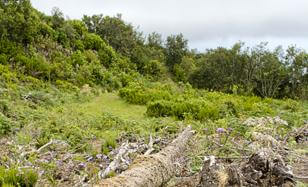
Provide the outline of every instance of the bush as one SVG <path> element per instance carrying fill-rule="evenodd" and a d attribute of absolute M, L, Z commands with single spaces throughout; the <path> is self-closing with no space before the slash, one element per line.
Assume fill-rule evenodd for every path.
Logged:
<path fill-rule="evenodd" d="M 138 83 L 131 83 L 126 87 L 121 89 L 119 93 L 120 97 L 126 101 L 133 104 L 147 104 L 147 116 L 158 117 L 173 116 L 179 119 L 190 118 L 188 117 L 198 120 L 204 120 L 208 119 L 215 120 L 230 116 L 239 117 L 244 115 L 249 116 L 269 116 L 278 115 L 278 108 L 293 111 L 300 111 L 299 103 L 293 100 L 281 101 L 267 98 L 263 99 L 259 97 L 251 96 L 243 96 L 226 94 L 218 92 L 211 92 L 192 89 L 189 84 L 180 84 L 176 86 L 169 84 L 140 82 Z"/>
<path fill-rule="evenodd" d="M 111 150 L 116 148 L 117 144 L 116 140 L 118 135 L 117 134 L 117 133 L 109 131 L 105 131 L 103 135 L 103 140 L 104 140 L 101 147 L 101 150 L 103 154 L 107 155 Z"/>
<path fill-rule="evenodd" d="M 77 87 L 71 83 L 67 82 L 68 81 L 57 80 L 55 83 L 58 88 L 64 90 L 73 91 L 77 91 L 78 89 L 78 87 Z"/>
<path fill-rule="evenodd" d="M 0 64 L 6 65 L 7 63 L 8 65 L 8 59 L 6 55 L 4 54 L 0 54 Z"/>
<path fill-rule="evenodd" d="M 167 77 L 167 69 L 164 65 L 164 64 L 157 60 L 149 60 L 151 61 L 147 62 L 143 68 L 143 72 L 151 77 L 155 80 L 161 79 Z"/>
<path fill-rule="evenodd" d="M 4 135 L 6 135 L 10 133 L 11 132 L 12 132 L 13 123 L 10 119 L 5 116 L 0 112 L 0 137 Z"/>
<path fill-rule="evenodd" d="M 166 101 L 164 100 L 152 102 L 153 103 L 148 104 L 147 109 L 147 115 L 153 117 L 159 117 L 174 116 L 178 118 L 179 119 L 184 119 L 187 115 L 191 116 L 195 119 L 200 120 L 210 119 L 214 120 L 219 118 L 220 110 L 219 112 L 219 107 L 209 102 L 208 102 L 201 100 L 195 99 L 191 99 L 193 100 L 183 101 L 185 100 L 179 101 Z"/>
<path fill-rule="evenodd" d="M 0 113 L 5 114 L 3 115 L 7 115 L 9 112 L 9 101 L 7 100 L 0 100 Z"/>
<path fill-rule="evenodd" d="M 161 117 L 172 116 L 174 114 L 172 110 L 172 105 L 173 103 L 169 101 L 162 100 L 160 101 L 155 101 L 149 104 L 148 104 L 147 108 L 147 112 L 145 113 L 149 116 L 154 117 Z"/>
<path fill-rule="evenodd" d="M 52 95 L 44 91 L 32 91 L 34 92 L 30 92 L 24 95 L 23 96 L 24 99 L 38 105 L 53 105 L 55 101 L 53 100 Z"/>
<path fill-rule="evenodd" d="M 88 34 L 85 34 L 84 43 L 85 49 L 88 49 L 97 50 L 97 51 L 105 47 L 106 47 L 106 46 L 105 42 L 101 39 L 101 37 L 95 34 L 90 33 L 86 33 Z"/>
<path fill-rule="evenodd" d="M 119 96 L 128 102 L 132 104 L 146 104 L 149 102 L 159 100 L 169 100 L 172 98 L 171 89 L 168 85 L 163 85 L 158 83 L 156 84 L 151 84 L 147 86 L 143 85 L 136 83 L 138 84 L 132 84 L 129 86 L 120 90 L 119 92 Z"/>
<path fill-rule="evenodd" d="M 38 174 L 34 171 L 30 169 L 25 169 L 21 171 L 18 170 L 14 168 L 8 169 L 6 169 L 2 167 L 0 167 L 0 186 L 11 186 L 30 187 L 34 187 L 38 179 Z"/>

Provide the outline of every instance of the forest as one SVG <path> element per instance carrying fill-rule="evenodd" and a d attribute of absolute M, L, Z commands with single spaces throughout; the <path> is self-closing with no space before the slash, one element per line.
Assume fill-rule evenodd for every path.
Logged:
<path fill-rule="evenodd" d="M 184 164 L 187 169 L 183 175 L 194 176 L 202 171 L 203 157 L 209 155 L 228 157 L 240 157 L 254 151 L 247 146 L 254 141 L 255 132 L 268 134 L 278 142 L 287 145 L 292 151 L 287 158 L 297 164 L 303 162 L 306 168 L 298 170 L 304 174 L 307 169 L 307 145 L 299 145 L 298 137 L 303 139 L 307 143 L 308 95 L 308 53 L 303 49 L 294 45 L 284 49 L 280 46 L 270 49 L 266 41 L 254 46 L 246 46 L 244 41 L 236 43 L 230 48 L 222 47 L 212 48 L 202 52 L 188 47 L 189 42 L 182 33 L 163 37 L 158 31 L 146 35 L 136 27 L 122 19 L 122 15 L 108 16 L 103 14 L 93 15 L 85 15 L 80 20 L 65 18 L 64 13 L 58 8 L 53 8 L 51 15 L 47 15 L 34 8 L 29 0 L 1 0 L 0 6 L 0 186 L 77 186 L 98 184 L 102 179 L 112 177 L 127 169 L 127 167 L 110 172 L 104 178 L 100 175 L 116 157 L 118 149 L 127 142 L 136 144 L 137 148 L 132 150 L 127 159 L 130 164 L 137 155 L 144 154 L 152 136 L 156 141 L 153 152 L 157 153 L 175 138 L 186 126 L 191 125 L 196 132 L 194 140 L 194 151 L 188 154 L 189 162 Z M 261 125 L 246 125 L 247 120 L 264 121 Z M 298 181 L 297 185 L 306 185 L 303 181 Z M 296 155 L 302 155 L 300 160 Z"/>

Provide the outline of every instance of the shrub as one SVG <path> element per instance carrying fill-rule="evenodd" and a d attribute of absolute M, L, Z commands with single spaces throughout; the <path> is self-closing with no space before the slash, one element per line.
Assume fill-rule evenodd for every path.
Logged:
<path fill-rule="evenodd" d="M 7 100 L 0 100 L 0 113 L 4 113 L 2 114 L 7 115 L 9 112 L 9 101 Z"/>
<path fill-rule="evenodd" d="M 185 100 L 179 101 L 180 100 L 174 101 L 168 101 L 162 100 L 153 102 L 147 105 L 147 116 L 158 117 L 174 116 L 179 119 L 183 119 L 188 115 L 192 116 L 195 119 L 199 120 L 212 119 L 214 120 L 219 118 L 219 107 L 209 102 L 201 100 L 195 99 L 191 99 L 193 100 L 183 101 Z"/>
<path fill-rule="evenodd" d="M 120 90 L 119 92 L 119 96 L 128 102 L 134 104 L 147 104 L 148 102 L 165 99 L 163 100 L 169 100 L 172 98 L 172 94 L 170 92 L 170 88 L 168 88 L 168 85 L 155 84 L 147 87 L 143 85 L 137 84 L 131 84 L 131 85 L 127 87 Z"/>
<path fill-rule="evenodd" d="M 67 82 L 68 81 L 57 80 L 55 83 L 58 88 L 60 89 L 73 91 L 77 91 L 78 89 L 78 87 L 77 87 L 71 83 Z"/>
<path fill-rule="evenodd" d="M 147 112 L 145 113 L 149 116 L 154 117 L 162 117 L 171 116 L 173 115 L 172 106 L 172 102 L 163 100 L 159 101 L 155 101 L 149 104 L 148 104 L 147 108 Z"/>
<path fill-rule="evenodd" d="M 13 122 L 10 119 L 5 116 L 0 112 L 0 136 L 6 135 L 12 131 Z"/>
<path fill-rule="evenodd" d="M 8 169 L 6 169 L 2 167 L 0 167 L 0 186 L 11 186 L 30 187 L 34 187 L 38 179 L 38 174 L 34 171 L 31 169 L 25 169 L 20 171 L 14 168 Z"/>
<path fill-rule="evenodd" d="M 149 60 L 151 61 L 147 62 L 143 68 L 143 72 L 147 75 L 148 75 L 153 78 L 155 79 L 153 80 L 159 80 L 157 79 L 168 77 L 166 76 L 167 70 L 167 69 L 160 61 L 156 60 Z"/>
<path fill-rule="evenodd" d="M 292 110 L 290 111 L 295 112 L 299 110 L 300 106 L 298 102 L 294 100 L 290 99 L 287 99 L 284 103 L 283 108 L 287 110 Z"/>
<path fill-rule="evenodd" d="M 34 91 L 30 92 L 24 95 L 23 96 L 24 99 L 31 102 L 35 104 L 42 105 L 53 105 L 54 103 L 54 99 L 53 101 L 52 95 L 44 91 Z"/>
<path fill-rule="evenodd" d="M 106 47 L 106 46 L 105 42 L 101 39 L 101 37 L 97 35 L 92 33 L 87 33 L 89 34 L 85 34 L 84 43 L 85 48 L 88 49 L 97 50 L 97 51 L 105 47 Z"/>
<path fill-rule="evenodd" d="M 7 63 L 8 65 L 8 59 L 6 55 L 4 54 L 0 54 L 0 64 L 6 65 Z"/>
<path fill-rule="evenodd" d="M 116 148 L 117 142 L 116 143 L 117 136 L 118 136 L 116 132 L 106 131 L 103 134 L 103 142 L 101 148 L 102 153 L 106 155 L 113 149 Z"/>

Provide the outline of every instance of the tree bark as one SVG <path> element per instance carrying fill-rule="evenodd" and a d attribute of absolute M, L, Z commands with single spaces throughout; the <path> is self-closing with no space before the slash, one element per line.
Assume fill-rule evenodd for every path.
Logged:
<path fill-rule="evenodd" d="M 186 150 L 187 144 L 195 132 L 191 130 L 191 126 L 189 126 L 170 144 L 158 153 L 152 155 L 140 156 L 136 159 L 132 165 L 125 171 L 119 175 L 112 178 L 107 179 L 103 180 L 96 186 L 117 187 L 156 187 L 166 183 L 175 175 L 176 168 L 176 164 L 177 160 L 183 156 Z"/>

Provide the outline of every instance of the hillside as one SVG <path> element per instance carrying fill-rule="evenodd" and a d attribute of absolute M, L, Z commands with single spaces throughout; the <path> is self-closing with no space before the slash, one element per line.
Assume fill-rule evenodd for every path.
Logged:
<path fill-rule="evenodd" d="M 113 17 L 98 15 L 84 16 L 82 20 L 65 19 L 60 9 L 54 8 L 51 17 L 33 8 L 29 0 L 9 0 L 0 2 L 0 176 L 0 186 L 91 186 L 118 175 L 129 168 L 135 159 L 146 154 L 152 155 L 165 149 L 189 124 L 196 133 L 190 141 L 187 151 L 177 164 L 178 170 L 166 186 L 183 186 L 181 180 L 194 181 L 196 185 L 207 186 L 211 178 L 213 185 L 234 185 L 241 181 L 247 185 L 281 185 L 288 181 L 297 186 L 307 186 L 308 159 L 307 155 L 308 111 L 307 93 L 308 87 L 308 54 L 304 50 L 291 46 L 285 51 L 278 47 L 274 50 L 267 49 L 264 43 L 249 49 L 242 43 L 237 43 L 231 48 L 210 49 L 203 53 L 190 50 L 183 35 L 171 35 L 164 41 L 159 33 L 155 33 L 145 36 L 133 26 L 123 21 L 121 15 Z M 273 170 L 261 168 L 256 178 L 250 177 L 234 182 L 230 172 L 227 168 L 248 163 L 252 155 L 263 149 L 268 149 L 274 156 L 266 159 L 270 163 L 280 164 L 286 171 L 281 175 Z M 216 158 L 219 169 L 211 174 L 207 174 L 206 162 L 212 155 Z M 114 170 L 105 172 L 123 149 L 127 152 Z"/>

